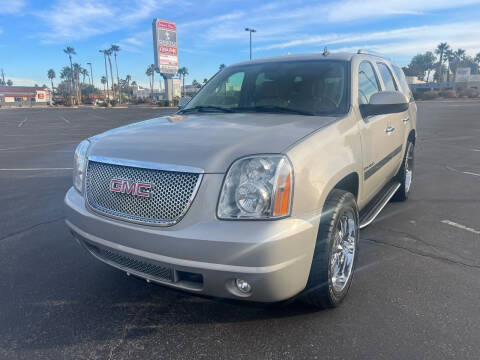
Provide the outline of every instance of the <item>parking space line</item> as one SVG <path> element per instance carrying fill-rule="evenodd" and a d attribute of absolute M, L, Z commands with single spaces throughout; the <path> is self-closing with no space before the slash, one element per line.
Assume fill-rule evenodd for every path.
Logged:
<path fill-rule="evenodd" d="M 47 146 L 51 145 L 68 144 L 74 144 L 79 142 L 77 141 L 70 141 L 66 142 L 58 142 L 43 144 L 32 145 L 15 147 L 9 148 L 0 148 L 0 151 L 8 151 L 15 150 L 32 148 L 37 147 Z"/>
<path fill-rule="evenodd" d="M 477 234 L 480 234 L 480 231 L 474 229 L 458 223 L 448 220 L 442 220 L 441 222 L 448 225 L 464 230 Z"/>
<path fill-rule="evenodd" d="M 476 176 L 479 176 L 480 178 L 480 174 L 475 173 L 466 171 L 465 171 L 462 173 Z"/>
<path fill-rule="evenodd" d="M 69 120 L 62 116 L 59 116 L 60 118 L 61 119 L 67 123 L 67 124 L 71 124 L 71 122 Z"/>
<path fill-rule="evenodd" d="M 11 168 L 13 169 L 0 169 L 0 171 L 43 171 L 60 170 L 73 170 L 73 168 L 15 168 L 17 169 Z"/>
<path fill-rule="evenodd" d="M 25 117 L 24 120 L 23 120 L 19 123 L 17 127 L 19 128 L 23 126 L 23 125 L 27 120 L 29 118 Z"/>

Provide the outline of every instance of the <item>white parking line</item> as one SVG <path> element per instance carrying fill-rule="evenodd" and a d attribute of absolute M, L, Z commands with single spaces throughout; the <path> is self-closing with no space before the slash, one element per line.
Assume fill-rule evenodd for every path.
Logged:
<path fill-rule="evenodd" d="M 442 220 L 441 222 L 448 225 L 464 230 L 477 234 L 480 234 L 480 231 L 474 229 L 458 223 L 448 220 Z"/>
<path fill-rule="evenodd" d="M 480 152 L 480 149 L 472 149 L 472 151 Z"/>
<path fill-rule="evenodd" d="M 62 116 L 59 116 L 60 118 L 61 119 L 67 123 L 67 124 L 71 124 L 71 122 L 69 120 Z"/>
<path fill-rule="evenodd" d="M 60 170 L 73 170 L 73 168 L 18 168 L 16 169 L 0 169 L 0 171 L 43 171 Z"/>
<path fill-rule="evenodd" d="M 19 123 L 17 127 L 19 128 L 23 126 L 23 125 L 27 120 L 29 118 L 25 117 L 24 120 L 23 120 Z"/>
<path fill-rule="evenodd" d="M 480 174 L 475 173 L 466 171 L 465 171 L 462 173 L 476 176 L 479 176 L 480 178 Z"/>

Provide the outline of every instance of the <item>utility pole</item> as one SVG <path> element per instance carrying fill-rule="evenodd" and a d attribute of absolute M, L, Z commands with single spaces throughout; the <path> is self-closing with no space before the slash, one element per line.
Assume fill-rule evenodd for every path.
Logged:
<path fill-rule="evenodd" d="M 244 30 L 249 32 L 250 40 L 250 60 L 252 60 L 252 33 L 256 32 L 256 30 L 252 28 L 244 28 L 246 29 Z"/>
<path fill-rule="evenodd" d="M 91 66 L 90 67 L 90 73 L 91 85 L 94 86 L 93 79 L 93 75 L 92 64 L 91 62 L 87 62 L 87 65 Z"/>

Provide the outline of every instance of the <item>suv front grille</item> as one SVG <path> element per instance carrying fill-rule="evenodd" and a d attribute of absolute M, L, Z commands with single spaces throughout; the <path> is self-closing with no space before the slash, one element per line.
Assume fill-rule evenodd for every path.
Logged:
<path fill-rule="evenodd" d="M 201 179 L 201 175 L 196 173 L 169 171 L 135 167 L 104 163 L 90 160 L 88 164 L 86 182 L 86 198 L 90 207 L 97 211 L 107 215 L 136 222 L 158 225 L 171 225 L 179 221 L 189 208 Z M 110 183 L 112 179 L 119 179 L 131 182 L 147 183 L 151 185 L 148 197 L 114 191 L 110 191 Z"/>

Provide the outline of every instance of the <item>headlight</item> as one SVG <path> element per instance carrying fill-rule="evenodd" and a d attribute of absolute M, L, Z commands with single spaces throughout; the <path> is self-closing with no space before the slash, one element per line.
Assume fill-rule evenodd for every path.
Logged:
<path fill-rule="evenodd" d="M 284 217 L 290 214 L 293 185 L 293 173 L 291 163 L 285 155 L 259 155 L 246 157 L 238 160 L 233 163 L 226 175 L 220 197 L 217 212 L 218 217 L 222 219 L 264 219 Z"/>
<path fill-rule="evenodd" d="M 83 190 L 84 177 L 86 170 L 87 157 L 87 153 L 90 143 L 88 140 L 83 140 L 77 147 L 74 154 L 73 184 L 74 186 L 81 194 Z"/>

